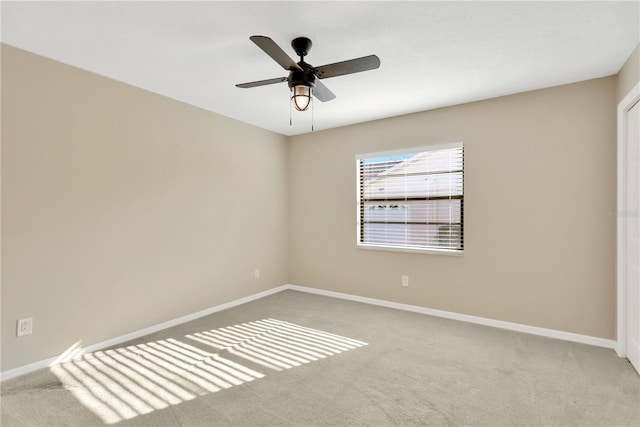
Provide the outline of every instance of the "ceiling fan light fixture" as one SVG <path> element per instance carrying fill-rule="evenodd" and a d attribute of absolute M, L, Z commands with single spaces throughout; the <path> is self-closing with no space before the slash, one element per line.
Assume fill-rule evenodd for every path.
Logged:
<path fill-rule="evenodd" d="M 312 45 L 311 40 L 305 37 L 298 37 L 292 40 L 291 45 L 300 58 L 300 62 L 296 62 L 270 38 L 265 36 L 255 35 L 250 37 L 251 41 L 261 49 L 284 69 L 289 71 L 288 77 L 281 77 L 239 84 L 235 87 L 249 88 L 279 83 L 287 81 L 291 94 L 291 100 L 297 111 L 306 111 L 311 104 L 312 95 L 321 102 L 326 102 L 336 98 L 335 94 L 319 80 L 376 69 L 380 67 L 380 60 L 376 55 L 372 55 L 324 65 L 319 67 L 315 67 L 305 62 L 304 58 L 308 53 Z"/>
<path fill-rule="evenodd" d="M 292 87 L 292 96 L 291 98 L 297 111 L 305 111 L 309 106 L 311 101 L 312 89 L 310 86 L 300 85 Z"/>

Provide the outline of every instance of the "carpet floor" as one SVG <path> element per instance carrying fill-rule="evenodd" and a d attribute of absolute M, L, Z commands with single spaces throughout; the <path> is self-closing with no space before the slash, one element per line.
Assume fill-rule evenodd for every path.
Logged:
<path fill-rule="evenodd" d="M 0 424 L 6 426 L 294 426 L 640 426 L 640 376 L 611 350 L 288 290 L 117 346 L 76 357 L 54 367 L 2 382 Z"/>

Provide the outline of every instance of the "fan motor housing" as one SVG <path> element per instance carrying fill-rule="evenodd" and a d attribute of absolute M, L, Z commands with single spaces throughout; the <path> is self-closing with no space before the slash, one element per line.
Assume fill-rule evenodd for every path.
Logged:
<path fill-rule="evenodd" d="M 315 86 L 316 77 L 313 71 L 313 67 L 309 64 L 305 63 L 303 60 L 297 63 L 303 69 L 301 70 L 295 69 L 291 71 L 288 77 L 288 84 L 289 88 L 302 85 L 314 88 Z"/>

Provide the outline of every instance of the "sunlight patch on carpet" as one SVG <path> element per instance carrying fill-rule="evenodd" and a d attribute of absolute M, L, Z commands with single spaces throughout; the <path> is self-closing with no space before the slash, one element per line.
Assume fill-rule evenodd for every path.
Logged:
<path fill-rule="evenodd" d="M 360 347 L 368 344 L 363 342 L 317 330 L 273 319 L 257 321 L 188 335 L 186 337 L 219 350 L 226 350 L 231 353 L 273 370 L 280 370 L 287 369 Z"/>
<path fill-rule="evenodd" d="M 274 319 L 266 319 L 190 334 L 185 336 L 191 343 L 172 338 L 80 355 L 68 361 L 52 366 L 51 370 L 82 404 L 108 425 L 145 414 L 264 377 L 257 369 L 265 368 L 276 371 L 292 368 L 367 345 L 368 343 Z M 212 350 L 206 351 L 196 347 L 196 343 Z M 238 358 L 243 358 L 248 366 L 238 362 Z M 219 353 L 232 355 L 225 358 Z"/>

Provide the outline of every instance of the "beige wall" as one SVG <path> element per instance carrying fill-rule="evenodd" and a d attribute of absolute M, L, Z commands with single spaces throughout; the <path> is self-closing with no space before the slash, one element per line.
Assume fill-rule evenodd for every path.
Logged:
<path fill-rule="evenodd" d="M 640 82 L 640 44 L 638 44 L 618 73 L 617 94 L 617 102 L 620 102 L 629 92 L 634 86 Z"/>
<path fill-rule="evenodd" d="M 286 138 L 212 113 L 3 45 L 2 61 L 2 371 L 57 355 L 79 340 L 86 346 L 283 284 L 287 282 L 287 215 Z M 16 319 L 34 317 L 34 335 L 15 338 Z M 262 278 L 253 279 L 255 267 L 261 268 Z"/>
<path fill-rule="evenodd" d="M 616 77 L 595 80 L 303 135 L 290 138 L 289 157 L 290 231 L 289 281 L 295 284 L 610 339 L 615 337 L 615 218 L 607 213 L 616 209 L 615 167 L 616 163 L 615 126 Z M 465 142 L 465 252 L 463 257 L 375 251 L 356 248 L 356 176 L 354 155 L 358 154 L 457 141 Z M 410 275 L 410 287 L 401 287 L 401 275 Z"/>
<path fill-rule="evenodd" d="M 290 283 L 606 338 L 615 337 L 615 217 L 607 214 L 615 209 L 615 104 L 638 80 L 638 48 L 616 76 L 288 138 L 3 45 L 2 52 L 2 371 L 57 355 L 80 339 L 86 346 L 283 284 Z M 465 142 L 465 255 L 461 257 L 357 250 L 355 154 L 456 141 Z M 16 339 L 15 321 L 24 317 L 34 317 L 34 335 Z M 410 287 L 400 287 L 400 275 L 410 275 Z M 261 268 L 262 279 L 252 279 L 255 267 Z"/>

